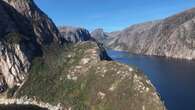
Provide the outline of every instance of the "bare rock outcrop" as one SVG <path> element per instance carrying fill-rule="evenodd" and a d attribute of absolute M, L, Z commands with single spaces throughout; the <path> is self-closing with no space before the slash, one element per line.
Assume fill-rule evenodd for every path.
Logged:
<path fill-rule="evenodd" d="M 61 35 L 63 38 L 64 39 L 70 43 L 75 43 L 85 41 L 91 40 L 91 36 L 88 30 L 87 30 L 83 28 L 69 27 L 67 27 L 63 26 L 65 27 L 60 27 L 59 30 L 61 34 Z"/>
<path fill-rule="evenodd" d="M 15 85 L 20 84 L 22 80 L 23 81 L 27 71 L 29 69 L 31 60 L 36 56 L 42 55 L 41 54 L 40 45 L 37 43 L 35 33 L 34 35 L 33 29 L 31 25 L 28 20 L 19 13 L 12 7 L 4 1 L 0 1 L 0 15 L 1 13 L 0 22 L 0 69 L 0 73 L 4 78 L 5 82 L 8 87 L 12 87 Z"/>
<path fill-rule="evenodd" d="M 46 103 L 38 101 L 37 100 L 32 98 L 30 99 L 26 97 L 23 97 L 19 99 L 12 98 L 6 99 L 1 98 L 0 101 L 0 109 L 3 110 L 68 110 L 66 109 L 61 107 L 60 104 L 56 105 L 56 106 L 48 104 L 49 103 Z"/>

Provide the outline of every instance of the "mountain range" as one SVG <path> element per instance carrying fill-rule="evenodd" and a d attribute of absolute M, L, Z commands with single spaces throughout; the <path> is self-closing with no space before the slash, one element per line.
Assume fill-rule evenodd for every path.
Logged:
<path fill-rule="evenodd" d="M 104 38 L 104 45 L 107 47 L 117 50 L 121 50 L 136 54 L 149 55 L 162 56 L 175 58 L 186 59 L 195 59 L 195 8 L 191 8 L 193 9 L 190 9 L 162 20 L 147 22 L 139 24 L 133 25 L 120 31 L 113 32 L 109 33 L 101 32 L 98 33 L 105 33 L 100 35 L 99 38 Z M 98 38 L 97 33 L 99 32 L 94 31 L 92 34 L 94 38 Z M 93 33 L 95 32 L 96 34 Z"/>
<path fill-rule="evenodd" d="M 144 74 L 144 73 L 137 69 L 114 61 L 108 56 L 104 47 L 101 42 L 95 40 L 92 36 L 86 29 L 69 27 L 62 27 L 58 29 L 51 19 L 42 11 L 37 6 L 33 0 L 1 0 L 0 3 L 0 69 L 0 108 L 4 108 L 7 104 L 13 109 L 13 105 L 17 108 L 22 105 L 29 105 L 33 104 L 51 110 L 98 110 L 102 109 L 119 110 L 130 110 L 128 109 L 137 110 L 166 110 L 166 108 L 155 88 Z"/>

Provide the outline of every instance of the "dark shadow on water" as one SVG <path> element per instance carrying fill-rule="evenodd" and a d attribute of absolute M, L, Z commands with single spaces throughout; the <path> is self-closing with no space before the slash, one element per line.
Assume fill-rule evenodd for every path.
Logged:
<path fill-rule="evenodd" d="M 9 105 L 0 105 L 0 110 L 47 110 L 49 109 L 39 107 L 34 105 L 18 105 L 13 104 Z"/>

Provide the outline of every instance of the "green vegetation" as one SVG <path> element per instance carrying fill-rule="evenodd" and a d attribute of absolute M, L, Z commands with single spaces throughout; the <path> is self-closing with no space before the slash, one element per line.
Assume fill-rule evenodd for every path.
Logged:
<path fill-rule="evenodd" d="M 55 104 L 59 102 L 63 102 L 63 104 L 73 105 L 77 108 L 83 108 L 83 110 L 87 109 L 86 108 L 85 104 L 83 104 L 83 103 L 86 98 L 85 94 L 86 94 L 84 88 L 85 84 L 81 81 L 75 81 L 67 79 L 67 74 L 69 69 L 72 67 L 76 66 L 79 62 L 80 58 L 84 52 L 83 51 L 87 48 L 83 45 L 83 49 L 74 49 L 73 46 L 69 46 L 69 50 L 68 48 L 61 48 L 55 47 L 55 49 L 46 49 L 45 54 L 46 55 L 48 55 L 41 58 L 37 58 L 33 61 L 33 65 L 30 71 L 30 75 L 28 80 L 18 94 L 18 96 L 20 96 L 27 95 L 31 97 L 36 96 L 40 98 L 41 98 L 41 100 Z M 72 59 L 67 56 L 68 54 L 72 55 Z M 74 51 L 70 52 L 73 48 Z"/>
<path fill-rule="evenodd" d="M 22 39 L 22 35 L 20 33 L 16 32 L 11 32 L 13 33 L 8 33 L 5 37 L 6 41 L 11 44 L 19 44 L 20 43 Z"/>
<path fill-rule="evenodd" d="M 92 52 L 95 46 L 90 43 L 86 43 L 84 44 L 75 46 L 71 45 L 65 48 L 61 48 L 55 47 L 45 49 L 45 56 L 41 58 L 34 59 L 29 78 L 15 96 L 20 97 L 25 96 L 32 97 L 36 96 L 39 100 L 53 104 L 61 103 L 65 106 L 70 107 L 74 110 L 127 110 L 131 109 L 138 110 L 142 109 L 140 105 L 144 103 L 149 105 L 148 109 L 152 110 L 157 107 L 162 106 L 157 102 L 148 102 L 153 96 L 146 93 L 140 94 L 135 88 L 135 83 L 132 77 L 136 74 L 144 79 L 140 79 L 146 87 L 148 87 L 151 92 L 155 92 L 152 86 L 146 83 L 145 77 L 138 71 L 132 71 L 131 73 L 128 67 L 114 62 L 101 61 L 97 60 L 98 61 L 92 60 L 94 56 L 85 52 Z M 82 60 L 88 58 L 91 60 L 86 64 L 81 64 Z"/>
<path fill-rule="evenodd" d="M 8 93 L 6 93 L 8 98 L 11 98 L 17 90 L 19 88 L 16 86 L 12 88 L 9 88 L 6 92 Z"/>

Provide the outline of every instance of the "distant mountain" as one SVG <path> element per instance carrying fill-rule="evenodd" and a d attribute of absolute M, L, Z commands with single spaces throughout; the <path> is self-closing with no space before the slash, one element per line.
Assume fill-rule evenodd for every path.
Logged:
<path fill-rule="evenodd" d="M 108 34 L 110 36 L 106 43 L 105 43 L 108 47 L 119 50 L 124 50 L 128 51 L 132 53 L 148 55 L 153 55 L 171 57 L 178 58 L 191 59 L 195 59 L 195 8 L 188 10 L 178 14 L 159 21 L 148 22 L 131 26 L 121 31 Z"/>
<path fill-rule="evenodd" d="M 83 28 L 69 27 L 63 26 L 65 27 L 59 27 L 59 30 L 61 34 L 62 38 L 69 42 L 73 43 L 77 43 L 79 42 L 91 40 L 91 36 L 88 30 L 87 30 Z"/>
<path fill-rule="evenodd" d="M 105 33 L 103 29 L 99 28 L 100 29 L 95 29 L 95 30 L 91 32 L 91 36 L 98 41 L 103 43 L 108 37 L 107 33 Z"/>

